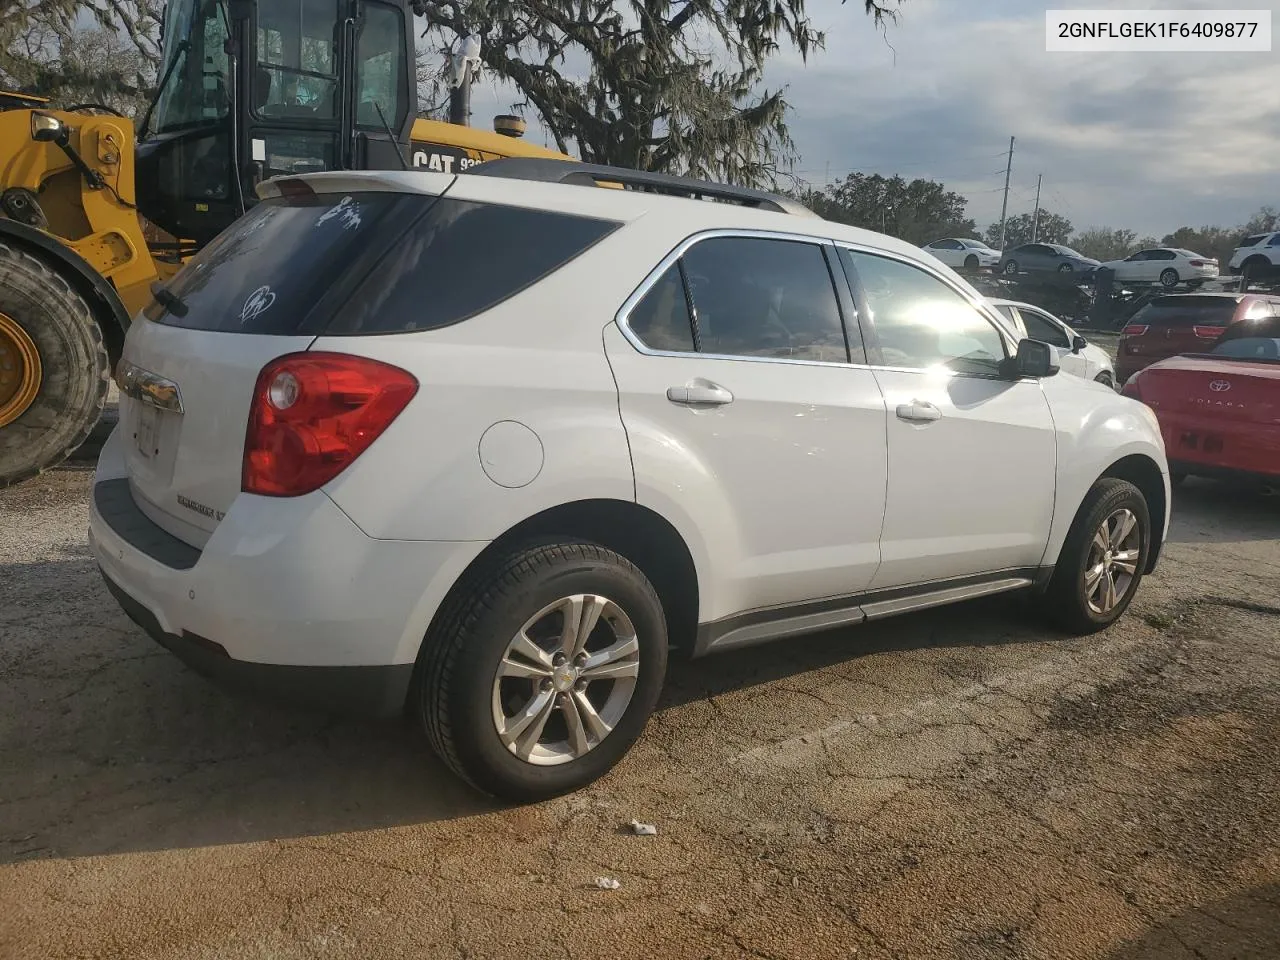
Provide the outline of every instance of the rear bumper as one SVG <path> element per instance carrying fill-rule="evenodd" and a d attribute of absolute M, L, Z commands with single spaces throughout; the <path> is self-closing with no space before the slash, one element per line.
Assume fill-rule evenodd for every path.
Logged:
<path fill-rule="evenodd" d="M 237 497 L 203 549 L 191 547 L 150 521 L 137 507 L 128 488 L 117 429 L 103 447 L 90 506 L 89 544 L 113 595 L 136 623 L 198 671 L 239 688 L 344 712 L 388 714 L 401 708 L 421 641 L 442 598 L 485 544 L 477 542 L 377 540 L 366 536 L 322 491 L 296 498 Z"/>
<path fill-rule="evenodd" d="M 1280 426 L 1242 421 L 1225 421 L 1218 417 L 1163 412 L 1158 414 L 1171 472 L 1210 477 L 1230 478 L 1274 484 L 1280 481 Z"/>
<path fill-rule="evenodd" d="M 1182 460 L 1169 460 L 1171 473 L 1225 480 L 1231 480 L 1275 486 L 1280 484 L 1280 466 L 1273 472 L 1263 472 L 1198 461 Z"/>
<path fill-rule="evenodd" d="M 150 636 L 194 670 L 229 689 L 273 700 L 320 708 L 335 713 L 375 717 L 391 717 L 402 711 L 406 702 L 413 669 L 412 663 L 381 666 L 298 666 L 258 663 L 232 659 L 222 645 L 186 631 L 180 634 L 166 632 L 152 612 L 112 580 L 104 571 L 103 578 L 108 588 L 126 614 Z"/>

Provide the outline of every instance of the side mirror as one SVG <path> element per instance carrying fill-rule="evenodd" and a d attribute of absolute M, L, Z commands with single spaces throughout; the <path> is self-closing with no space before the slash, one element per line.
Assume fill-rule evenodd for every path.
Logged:
<path fill-rule="evenodd" d="M 1059 365 L 1052 346 L 1042 342 L 1023 338 L 1018 344 L 1016 355 L 1003 361 L 1001 373 L 1009 380 L 1024 378 L 1041 378 L 1056 375 L 1059 371 Z"/>
<path fill-rule="evenodd" d="M 1088 342 L 1083 336 L 1075 335 L 1072 341 L 1072 351 L 1075 355 L 1080 353 L 1088 346 Z"/>

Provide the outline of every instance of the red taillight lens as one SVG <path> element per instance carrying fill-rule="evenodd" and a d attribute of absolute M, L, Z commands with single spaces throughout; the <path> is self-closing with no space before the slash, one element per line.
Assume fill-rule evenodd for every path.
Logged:
<path fill-rule="evenodd" d="M 1132 336 L 1141 336 L 1145 334 L 1149 327 L 1145 324 L 1128 324 L 1122 330 L 1121 335 L 1125 337 Z"/>
<path fill-rule="evenodd" d="M 1204 267 L 1212 265 L 1210 261 L 1201 260 L 1191 260 L 1189 265 L 1196 267 Z"/>
<path fill-rule="evenodd" d="M 335 477 L 353 461 L 393 422 L 419 389 L 417 380 L 405 370 L 374 360 L 341 354 L 316 352 L 287 355 L 269 363 L 258 376 L 249 417 L 242 470 L 242 491 L 267 496 L 294 496 L 313 491 Z"/>
<path fill-rule="evenodd" d="M 1193 333 L 1197 338 L 1208 339 L 1216 339 L 1223 333 L 1223 328 L 1218 327 L 1197 325 L 1193 327 Z"/>

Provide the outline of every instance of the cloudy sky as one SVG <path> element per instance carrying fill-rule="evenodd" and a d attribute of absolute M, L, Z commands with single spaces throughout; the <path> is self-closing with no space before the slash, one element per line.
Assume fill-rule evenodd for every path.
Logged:
<path fill-rule="evenodd" d="M 1037 173 L 1044 175 L 1042 206 L 1069 217 L 1078 229 L 1105 224 L 1160 236 L 1183 224 L 1239 224 L 1263 204 L 1280 205 L 1280 44 L 1269 53 L 1050 53 L 1045 51 L 1045 9 L 1076 7 L 1127 9 L 1270 9 L 1275 32 L 1280 32 L 1280 0 L 1094 0 L 1093 4 L 1038 0 L 904 0 L 900 21 L 881 35 L 863 14 L 861 0 L 808 0 L 809 15 L 827 34 L 826 48 L 803 63 L 797 55 L 783 52 L 769 66 L 765 78 L 770 87 L 785 86 L 792 109 L 790 123 L 800 156 L 796 172 L 816 185 L 854 170 L 935 178 L 966 196 L 979 227 L 999 218 L 1008 137 L 1016 136 L 1009 206 L 1010 215 L 1033 209 Z M 473 92 L 474 123 L 484 125 L 514 99 L 512 92 L 486 82 Z"/>

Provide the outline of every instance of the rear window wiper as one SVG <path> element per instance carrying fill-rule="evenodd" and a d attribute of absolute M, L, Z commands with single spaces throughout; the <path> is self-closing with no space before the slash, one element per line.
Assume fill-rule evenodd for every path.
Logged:
<path fill-rule="evenodd" d="M 163 306 L 171 313 L 180 318 L 186 316 L 189 311 L 189 307 L 183 299 L 169 290 L 158 281 L 151 284 L 150 291 L 155 300 Z"/>

